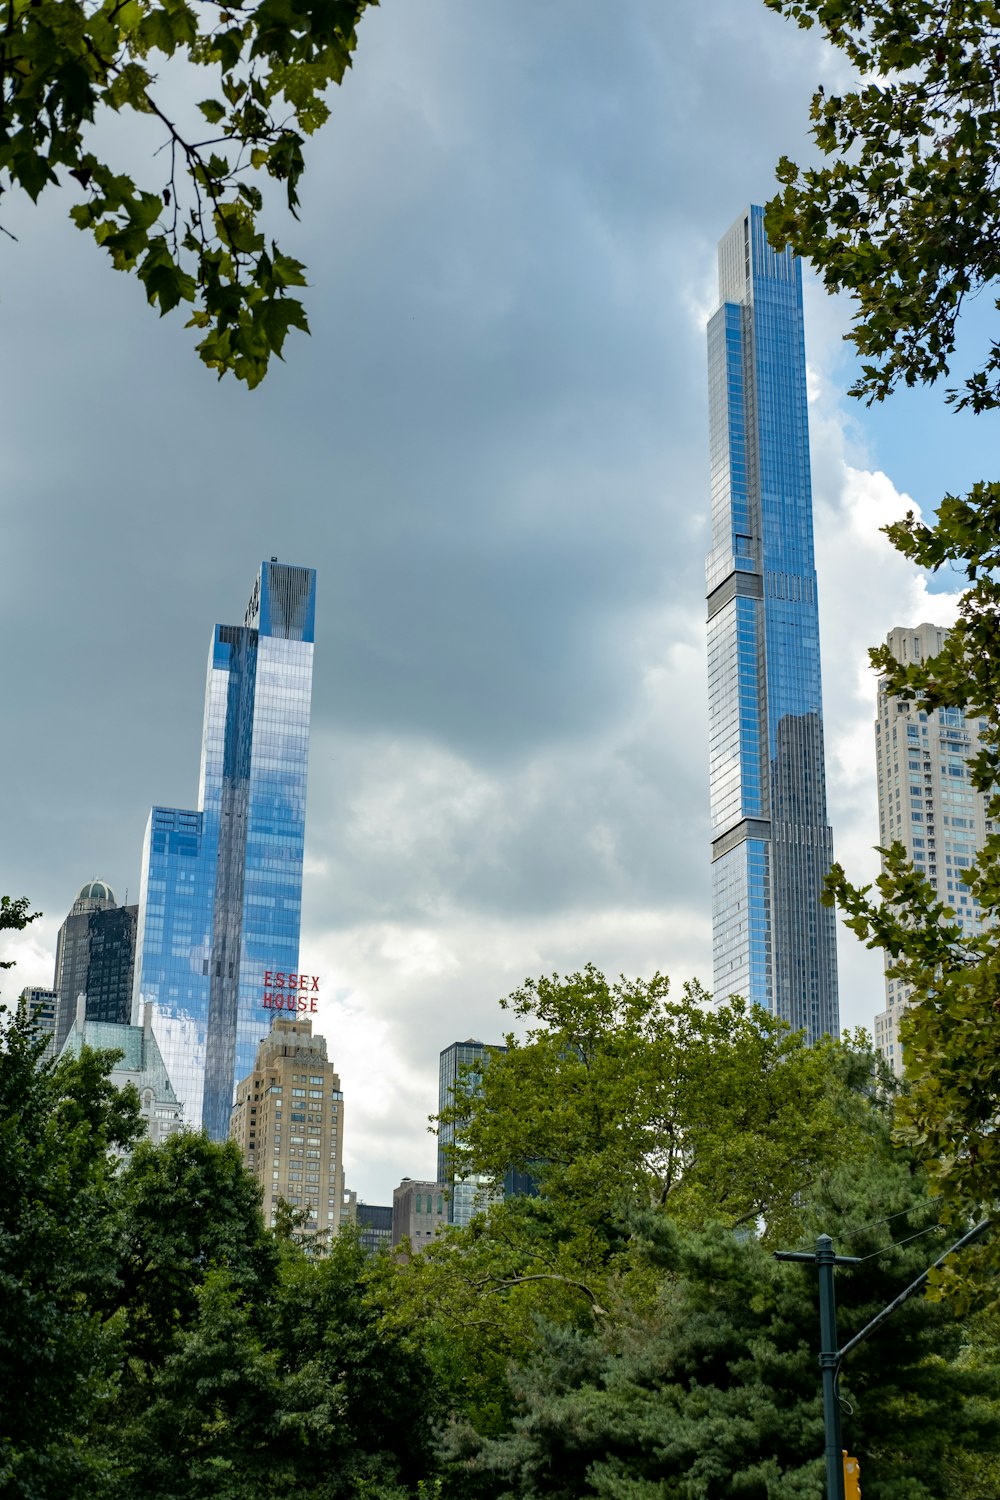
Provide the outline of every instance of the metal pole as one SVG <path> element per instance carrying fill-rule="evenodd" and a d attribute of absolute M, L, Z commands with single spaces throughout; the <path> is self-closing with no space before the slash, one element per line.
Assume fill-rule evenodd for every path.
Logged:
<path fill-rule="evenodd" d="M 841 1360 L 876 1330 L 895 1311 L 924 1285 L 931 1269 L 940 1268 L 950 1256 L 978 1238 L 994 1224 L 992 1220 L 984 1220 L 966 1233 L 927 1270 L 913 1282 L 840 1349 L 838 1343 L 834 1286 L 834 1270 L 837 1265 L 859 1265 L 861 1258 L 834 1255 L 831 1238 L 827 1235 L 819 1236 L 815 1254 L 799 1251 L 775 1251 L 774 1258 L 780 1261 L 817 1264 L 819 1277 L 821 1336 L 820 1366 L 822 1376 L 825 1440 L 826 1490 L 827 1500 L 845 1500 L 843 1454 L 837 1379 Z"/>
<path fill-rule="evenodd" d="M 821 1334 L 821 1347 L 819 1359 L 822 1375 L 825 1440 L 826 1491 L 828 1500 L 845 1500 L 842 1439 L 839 1400 L 837 1392 L 837 1378 L 840 1359 L 836 1322 L 834 1275 L 836 1261 L 830 1236 L 822 1235 L 817 1239 L 816 1262 L 818 1267 Z"/>

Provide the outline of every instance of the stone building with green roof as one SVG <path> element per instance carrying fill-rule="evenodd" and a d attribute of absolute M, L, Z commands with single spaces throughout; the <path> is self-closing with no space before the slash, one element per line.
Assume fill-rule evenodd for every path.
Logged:
<path fill-rule="evenodd" d="M 130 1083 L 137 1089 L 148 1138 L 155 1145 L 184 1127 L 183 1108 L 178 1100 L 152 1029 L 152 1005 L 148 1003 L 143 1006 L 143 1025 L 131 1025 L 86 1019 L 86 998 L 82 996 L 77 1004 L 76 1015 L 59 1055 L 77 1057 L 84 1046 L 101 1051 L 115 1050 L 122 1055 L 110 1074 L 110 1081 L 119 1089 Z"/>

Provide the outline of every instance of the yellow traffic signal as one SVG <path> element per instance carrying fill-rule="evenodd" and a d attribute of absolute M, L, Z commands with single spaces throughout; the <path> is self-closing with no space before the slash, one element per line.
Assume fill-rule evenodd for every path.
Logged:
<path fill-rule="evenodd" d="M 843 1449 L 844 1488 L 845 1500 L 861 1500 L 860 1475 L 860 1466 L 857 1458 L 850 1455 Z"/>

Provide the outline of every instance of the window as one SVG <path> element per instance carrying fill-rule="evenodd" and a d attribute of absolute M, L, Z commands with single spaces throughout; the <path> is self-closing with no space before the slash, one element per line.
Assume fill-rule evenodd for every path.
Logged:
<path fill-rule="evenodd" d="M 322 1086 L 325 1080 L 320 1076 L 310 1076 L 308 1081 L 312 1085 Z"/>

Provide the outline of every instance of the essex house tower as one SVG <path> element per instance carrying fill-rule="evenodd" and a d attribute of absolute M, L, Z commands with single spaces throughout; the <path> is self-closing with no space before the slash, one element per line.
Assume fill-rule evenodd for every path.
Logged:
<path fill-rule="evenodd" d="M 708 646 L 714 991 L 719 999 L 738 993 L 805 1032 L 810 1042 L 839 1030 L 834 912 L 819 903 L 823 880 L 832 860 L 832 834 L 827 822 L 818 620 L 814 556 L 800 260 L 787 249 L 776 252 L 765 237 L 762 208 L 750 207 L 719 243 L 719 307 L 708 324 L 709 413 L 711 456 L 712 545 L 707 562 Z"/>

